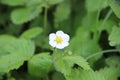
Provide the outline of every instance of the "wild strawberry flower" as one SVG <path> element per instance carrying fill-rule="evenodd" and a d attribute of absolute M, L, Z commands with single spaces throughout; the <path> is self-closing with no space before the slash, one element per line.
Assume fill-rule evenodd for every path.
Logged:
<path fill-rule="evenodd" d="M 69 44 L 69 39 L 70 39 L 69 35 L 64 33 L 64 32 L 60 30 L 55 33 L 51 33 L 49 36 L 49 44 L 53 47 L 60 49 L 62 49 L 68 46 Z"/>

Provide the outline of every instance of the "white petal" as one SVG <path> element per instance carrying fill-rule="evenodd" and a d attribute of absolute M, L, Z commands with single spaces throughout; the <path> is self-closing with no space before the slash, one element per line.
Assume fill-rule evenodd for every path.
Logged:
<path fill-rule="evenodd" d="M 65 47 L 66 47 L 70 44 L 68 42 L 64 42 L 61 44 Z"/>
<path fill-rule="evenodd" d="M 49 44 L 53 47 L 55 47 L 57 43 L 55 41 L 51 41 L 50 39 Z"/>
<path fill-rule="evenodd" d="M 71 37 L 67 34 L 65 34 L 62 36 L 63 40 L 68 42 L 70 38 Z"/>
<path fill-rule="evenodd" d="M 58 44 L 57 43 L 56 48 L 61 49 L 65 48 L 64 47 L 62 44 Z"/>
<path fill-rule="evenodd" d="M 55 33 L 51 33 L 49 36 L 49 40 L 55 40 L 56 37 Z"/>
<path fill-rule="evenodd" d="M 56 32 L 57 37 L 58 36 L 60 36 L 64 35 L 64 32 L 60 30 Z"/>

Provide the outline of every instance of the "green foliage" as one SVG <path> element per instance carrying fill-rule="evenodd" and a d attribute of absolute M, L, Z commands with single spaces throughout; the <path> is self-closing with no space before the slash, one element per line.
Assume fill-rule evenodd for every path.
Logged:
<path fill-rule="evenodd" d="M 38 6 L 34 7 L 24 8 L 19 8 L 12 11 L 11 16 L 11 20 L 12 18 L 13 23 L 17 24 L 21 24 L 29 21 L 33 19 L 38 16 L 41 11 L 40 7 Z"/>
<path fill-rule="evenodd" d="M 105 80 L 117 80 L 117 78 L 118 78 L 120 74 L 119 69 L 120 71 L 120 68 L 112 67 L 108 67 L 110 68 L 106 67 L 102 69 L 99 71 L 100 74 L 105 77 Z"/>
<path fill-rule="evenodd" d="M 112 46 L 120 45 L 120 35 L 119 37 L 120 33 L 120 28 L 118 27 L 113 27 L 112 31 L 109 37 L 109 42 L 110 40 L 109 44 Z"/>
<path fill-rule="evenodd" d="M 91 70 L 84 70 L 74 69 L 73 68 L 72 73 L 71 75 L 67 77 L 67 80 L 105 80 L 104 76 L 103 76 L 100 74 Z"/>
<path fill-rule="evenodd" d="M 30 61 L 29 59 L 28 66 L 28 72 L 32 75 L 39 77 L 45 77 L 46 76 L 48 72 L 52 70 L 53 66 L 52 63 L 53 65 L 52 58 L 48 53 L 39 53 L 41 54 L 34 55 Z"/>
<path fill-rule="evenodd" d="M 23 5 L 29 1 L 30 0 L 11 0 L 13 1 L 9 0 L 1 0 L 0 2 L 4 4 L 11 5 L 9 6 L 14 6 Z"/>
<path fill-rule="evenodd" d="M 52 80 L 65 80 L 64 76 L 60 73 L 56 72 L 55 71 L 52 77 Z"/>
<path fill-rule="evenodd" d="M 119 22 L 120 14 L 120 0 L 0 0 L 0 80 L 116 80 L 120 75 L 120 52 L 120 26 Z M 49 45 L 49 34 L 58 31 L 56 30 L 61 30 L 70 36 L 70 41 L 68 46 L 62 50 L 57 50 Z"/>
<path fill-rule="evenodd" d="M 92 12 L 100 10 L 107 7 L 108 6 L 107 1 L 109 0 L 86 0 L 86 7 L 88 11 Z M 93 5 L 96 5 L 94 8 Z"/>
<path fill-rule="evenodd" d="M 48 4 L 52 4 L 51 5 L 63 2 L 65 0 L 49 0 L 51 1 L 48 0 Z"/>
<path fill-rule="evenodd" d="M 53 20 L 57 23 L 62 22 L 63 21 L 67 19 L 68 19 L 69 15 L 70 17 L 71 8 L 70 1 L 66 1 L 64 2 L 63 2 L 58 5 L 54 14 L 55 19 Z M 63 10 L 63 8 L 64 8 L 64 9 Z"/>
<path fill-rule="evenodd" d="M 14 37 L 9 35 L 0 35 L 0 47 L 3 47 L 1 46 L 6 45 L 17 38 Z"/>
<path fill-rule="evenodd" d="M 11 39 L 13 41 L 7 42 L 7 44 L 3 46 L 2 44 L 2 48 L 0 50 L 1 53 L 0 54 L 2 54 L 2 56 L 0 56 L 0 64 L 2 64 L 0 67 L 0 73 L 5 73 L 11 71 L 9 70 L 18 69 L 24 62 L 25 61 L 29 59 L 31 59 L 29 58 L 33 55 L 34 51 L 34 47 L 35 47 L 33 43 L 34 42 L 29 41 L 31 40 L 19 39 L 15 39 L 13 40 Z M 4 38 L 9 38 L 10 39 L 10 36 L 4 36 Z"/>
<path fill-rule="evenodd" d="M 24 32 L 21 36 L 23 38 L 31 39 L 34 38 L 39 35 L 42 31 L 43 30 L 39 27 L 35 27 L 35 28 L 30 29 Z"/>
<path fill-rule="evenodd" d="M 72 68 L 74 65 L 75 64 L 79 65 L 81 67 L 85 70 L 89 70 L 90 68 L 90 67 L 86 61 L 85 59 L 80 56 L 66 56 L 63 58 L 68 64 L 69 62 L 69 64 Z"/>
<path fill-rule="evenodd" d="M 65 75 L 69 75 L 71 72 L 71 67 L 68 62 L 67 62 L 64 60 L 63 60 L 62 56 L 61 58 L 58 58 L 54 60 L 54 63 L 55 69 Z"/>
<path fill-rule="evenodd" d="M 111 66 L 114 67 L 112 66 L 116 67 L 120 67 L 119 60 L 120 62 L 120 57 L 116 56 L 112 56 L 106 59 L 106 64 L 109 66 Z"/>
<path fill-rule="evenodd" d="M 107 0 L 110 2 L 108 2 L 113 11 L 119 19 L 120 17 L 120 1 L 118 0 Z"/>
<path fill-rule="evenodd" d="M 88 65 L 88 62 L 86 62 L 86 60 L 80 56 L 65 56 L 64 57 L 60 55 L 57 55 L 57 57 L 55 57 L 55 59 L 54 59 L 54 64 L 57 71 L 58 71 L 62 73 L 66 76 L 66 75 L 70 75 L 72 73 L 71 71 L 73 66 L 74 67 L 75 64 L 82 68 L 82 69 L 84 69 L 84 70 L 89 70 L 90 69 L 90 66 Z M 60 53 L 59 53 L 60 54 Z M 62 53 L 61 54 L 62 54 Z M 55 55 L 56 56 L 56 55 Z"/>

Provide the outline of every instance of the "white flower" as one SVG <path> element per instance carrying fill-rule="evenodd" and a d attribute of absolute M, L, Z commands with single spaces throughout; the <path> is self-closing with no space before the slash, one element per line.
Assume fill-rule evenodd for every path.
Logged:
<path fill-rule="evenodd" d="M 55 33 L 51 33 L 49 36 L 49 44 L 53 47 L 60 49 L 62 49 L 70 44 L 68 43 L 70 42 L 68 42 L 70 38 L 68 34 L 66 34 L 62 31 L 57 31 L 55 35 Z"/>

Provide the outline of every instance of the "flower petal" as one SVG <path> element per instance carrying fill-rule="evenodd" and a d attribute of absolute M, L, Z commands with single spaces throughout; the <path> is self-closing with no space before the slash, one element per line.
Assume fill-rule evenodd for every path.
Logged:
<path fill-rule="evenodd" d="M 50 39 L 49 44 L 53 47 L 55 47 L 57 43 L 55 41 L 51 41 Z"/>
<path fill-rule="evenodd" d="M 67 34 L 65 34 L 62 36 L 63 40 L 68 42 L 70 38 L 71 37 Z"/>
<path fill-rule="evenodd" d="M 70 36 L 69 35 L 64 33 L 64 32 L 60 30 L 56 32 L 56 35 L 55 33 L 51 33 L 49 36 L 49 44 L 53 47 L 55 47 L 59 49 L 63 49 L 65 47 L 69 45 L 69 42 L 68 42 L 70 38 Z M 62 39 L 63 40 L 59 43 L 57 43 L 56 39 L 57 37 L 61 37 Z"/>
<path fill-rule="evenodd" d="M 56 35 L 59 36 L 63 36 L 64 34 L 64 32 L 60 30 L 56 32 Z"/>
<path fill-rule="evenodd" d="M 61 49 L 62 49 L 64 48 L 63 44 L 58 44 L 57 43 L 56 48 Z"/>
<path fill-rule="evenodd" d="M 56 34 L 55 33 L 51 33 L 49 36 L 49 40 L 55 40 L 56 36 Z"/>
<path fill-rule="evenodd" d="M 65 47 L 66 47 L 70 44 L 68 42 L 64 42 L 61 44 Z"/>

